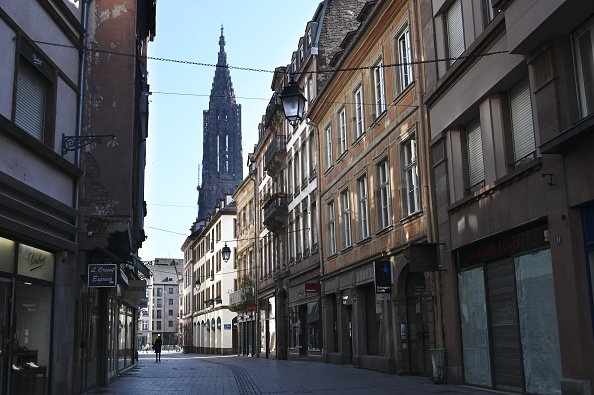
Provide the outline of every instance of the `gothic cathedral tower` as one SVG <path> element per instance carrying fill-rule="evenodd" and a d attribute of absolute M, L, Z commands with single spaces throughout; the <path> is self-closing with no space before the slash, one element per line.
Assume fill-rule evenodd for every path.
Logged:
<path fill-rule="evenodd" d="M 241 117 L 241 105 L 237 104 L 230 76 L 225 49 L 225 40 L 222 25 L 219 43 L 220 49 L 210 96 L 209 109 L 203 112 L 203 151 L 201 185 L 198 186 L 198 219 L 206 218 L 225 194 L 232 194 L 243 179 L 243 167 Z"/>

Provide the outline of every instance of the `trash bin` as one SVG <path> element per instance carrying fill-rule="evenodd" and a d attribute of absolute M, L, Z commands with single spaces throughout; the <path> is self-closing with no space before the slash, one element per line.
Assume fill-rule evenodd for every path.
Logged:
<path fill-rule="evenodd" d="M 433 370 L 432 381 L 435 383 L 446 383 L 446 378 L 447 360 L 446 358 L 447 354 L 445 348 L 439 348 L 435 349 L 430 349 L 431 358 Z"/>

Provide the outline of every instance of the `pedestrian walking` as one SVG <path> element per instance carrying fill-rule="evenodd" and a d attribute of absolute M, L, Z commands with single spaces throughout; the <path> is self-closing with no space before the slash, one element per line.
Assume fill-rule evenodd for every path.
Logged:
<path fill-rule="evenodd" d="M 162 340 L 160 335 L 158 335 L 157 339 L 154 341 L 153 348 L 155 352 L 156 360 L 156 362 L 160 362 L 161 352 L 162 344 Z"/>

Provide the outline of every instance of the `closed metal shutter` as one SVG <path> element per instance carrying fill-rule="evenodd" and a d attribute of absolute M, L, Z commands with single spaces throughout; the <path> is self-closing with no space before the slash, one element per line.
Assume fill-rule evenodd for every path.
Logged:
<path fill-rule="evenodd" d="M 522 392 L 524 387 L 523 380 L 523 371 L 522 356 L 519 329 L 514 267 L 511 260 L 506 260 L 486 264 L 487 273 L 488 299 L 491 334 L 493 365 L 493 378 L 495 388 L 505 390 Z"/>
<path fill-rule="evenodd" d="M 529 82 L 527 77 L 515 86 L 509 91 L 511 113 L 512 129 L 514 149 L 514 163 L 526 157 L 535 151 L 535 140 L 530 95 Z"/>
<path fill-rule="evenodd" d="M 21 61 L 18 72 L 15 123 L 17 125 L 39 140 L 43 142 L 45 125 L 45 114 L 47 85 L 43 76 L 32 66 L 26 61 Z"/>
<path fill-rule="evenodd" d="M 470 188 L 484 181 L 484 166 L 483 157 L 482 140 L 479 117 L 468 123 L 467 134 L 468 164 L 469 176 L 469 180 Z"/>
<path fill-rule="evenodd" d="M 458 58 L 465 50 L 464 40 L 463 25 L 461 4 L 460 0 L 456 0 L 449 8 L 446 14 L 446 19 L 448 46 L 448 52 L 449 58 Z M 450 66 L 456 59 L 450 59 L 449 62 Z"/>

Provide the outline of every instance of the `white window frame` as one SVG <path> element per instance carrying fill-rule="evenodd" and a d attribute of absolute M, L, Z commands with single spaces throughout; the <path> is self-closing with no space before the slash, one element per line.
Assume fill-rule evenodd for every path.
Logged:
<path fill-rule="evenodd" d="M 327 170 L 331 168 L 333 164 L 332 142 L 332 130 L 331 125 L 329 125 L 324 129 L 325 131 L 326 145 L 326 168 Z"/>
<path fill-rule="evenodd" d="M 369 201 L 368 192 L 367 177 L 362 175 L 357 181 L 358 190 L 359 208 L 359 220 L 360 240 L 364 240 L 370 236 L 369 211 Z"/>
<path fill-rule="evenodd" d="M 385 77 L 384 73 L 384 69 L 383 60 L 378 61 L 373 68 L 374 88 L 375 98 L 375 102 L 376 118 L 378 118 L 386 109 Z"/>
<path fill-rule="evenodd" d="M 412 215 L 420 210 L 420 194 L 418 168 L 417 143 L 414 135 L 403 143 L 403 167 L 405 175 L 405 185 L 406 189 L 405 193 L 406 197 L 405 201 L 406 205 L 405 206 L 406 210 L 405 215 Z"/>
<path fill-rule="evenodd" d="M 357 139 L 365 133 L 364 112 L 363 89 L 361 85 L 357 87 L 354 93 L 355 111 L 356 134 Z"/>
<path fill-rule="evenodd" d="M 400 92 L 404 91 L 413 81 L 413 76 L 411 48 L 410 33 L 408 25 L 403 32 L 398 36 L 398 57 L 400 65 L 398 69 L 399 77 L 400 88 Z"/>
<path fill-rule="evenodd" d="M 384 229 L 392 225 L 391 193 L 390 190 L 390 172 L 389 163 L 387 158 L 377 165 L 378 170 L 379 194 L 379 224 L 383 230 Z"/>
<path fill-rule="evenodd" d="M 333 255 L 337 253 L 336 246 L 336 225 L 335 210 L 335 206 L 334 201 L 327 202 L 328 218 L 328 249 L 329 255 Z"/>
<path fill-rule="evenodd" d="M 349 247 L 352 245 L 351 222 L 350 204 L 349 195 L 349 190 L 345 189 L 340 193 L 342 213 L 341 223 L 342 233 L 342 248 L 344 249 Z"/>
<path fill-rule="evenodd" d="M 580 112 L 582 118 L 594 113 L 594 18 L 591 18 L 587 23 L 576 31 L 573 36 L 576 70 L 577 87 L 579 96 Z"/>
<path fill-rule="evenodd" d="M 345 153 L 347 149 L 347 130 L 346 113 L 346 109 L 344 106 L 339 110 L 338 117 L 339 131 L 340 139 L 340 143 L 341 155 Z"/>

